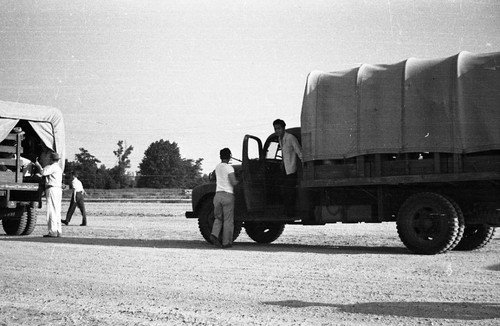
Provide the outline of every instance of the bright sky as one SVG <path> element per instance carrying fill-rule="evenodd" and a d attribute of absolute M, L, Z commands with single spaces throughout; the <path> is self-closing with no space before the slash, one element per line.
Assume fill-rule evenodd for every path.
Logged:
<path fill-rule="evenodd" d="M 128 0 L 36 1 L 0 0 L 0 100 L 54 106 L 62 111 L 66 122 L 68 159 L 72 160 L 82 146 L 109 168 L 117 162 L 113 154 L 120 139 L 133 146 L 131 171 L 136 171 L 146 149 L 151 143 L 162 139 L 177 143 L 184 159 L 203 159 L 204 174 L 210 172 L 219 161 L 219 149 L 229 147 L 235 157 L 240 158 L 243 136 L 248 133 L 264 139 L 272 132 L 272 121 L 277 118 L 285 119 L 288 127 L 299 126 L 301 105 L 307 74 L 313 70 L 335 71 L 357 66 L 361 63 L 395 63 L 411 57 L 434 58 L 450 56 L 464 50 L 479 53 L 500 51 L 500 2 L 496 0 L 371 0 L 245 1 L 229 0 L 207 1 Z"/>

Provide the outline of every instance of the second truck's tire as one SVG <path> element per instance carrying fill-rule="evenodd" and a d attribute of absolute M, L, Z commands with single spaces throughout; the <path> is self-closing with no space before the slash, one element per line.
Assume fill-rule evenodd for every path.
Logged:
<path fill-rule="evenodd" d="M 422 192 L 410 196 L 403 204 L 398 212 L 397 221 L 397 230 L 400 238 L 407 248 L 414 253 L 432 255 L 446 252 L 454 245 L 456 245 L 457 236 L 459 236 L 460 224 L 460 217 L 452 202 L 445 197 L 439 194 L 430 192 Z"/>
<path fill-rule="evenodd" d="M 2 214 L 2 224 L 3 228 L 7 235 L 21 235 L 26 229 L 27 224 L 28 220 L 28 210 L 23 206 L 19 206 L 12 209 L 4 209 L 0 214 Z"/>
<path fill-rule="evenodd" d="M 279 236 L 283 233 L 285 226 L 284 224 L 265 222 L 245 222 L 245 228 L 246 232 L 251 239 L 258 243 L 270 243 L 274 241 L 279 238 Z"/>
<path fill-rule="evenodd" d="M 26 226 L 23 232 L 22 231 L 22 235 L 30 235 L 34 230 L 36 226 L 37 218 L 37 213 L 36 215 L 37 209 L 37 203 L 33 202 L 30 203 L 30 204 L 26 206 L 27 220 Z"/>
<path fill-rule="evenodd" d="M 454 250 L 463 251 L 469 251 L 479 249 L 485 246 L 493 237 L 495 233 L 495 227 L 490 227 L 486 225 L 466 225 L 465 228 L 464 233 L 459 243 L 455 246 Z"/>
<path fill-rule="evenodd" d="M 207 242 L 211 243 L 210 237 L 212 230 L 213 224 L 215 219 L 214 214 L 213 197 L 209 197 L 202 202 L 199 210 L 198 217 L 198 224 L 200 232 L 203 237 Z M 241 222 L 234 221 L 233 242 L 237 239 L 241 232 L 242 226 Z"/>

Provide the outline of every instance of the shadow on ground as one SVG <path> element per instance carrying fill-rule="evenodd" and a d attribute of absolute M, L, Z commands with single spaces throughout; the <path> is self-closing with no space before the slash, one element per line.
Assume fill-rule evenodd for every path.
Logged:
<path fill-rule="evenodd" d="M 144 239 L 97 238 L 68 237 L 56 238 L 48 238 L 28 236 L 12 236 L 0 235 L 0 241 L 13 241 L 39 243 L 54 243 L 84 245 L 134 247 L 165 248 L 207 249 L 219 249 L 203 240 L 179 240 L 157 239 L 148 240 Z M 296 244 L 283 244 L 279 243 L 267 244 L 260 244 L 252 242 L 236 242 L 232 248 L 223 250 L 238 251 L 236 250 L 253 251 L 276 252 L 310 252 L 324 254 L 411 254 L 403 247 L 379 247 L 357 246 L 327 246 Z"/>
<path fill-rule="evenodd" d="M 291 308 L 320 307 L 331 307 L 347 313 L 368 314 L 382 316 L 390 316 L 424 318 L 463 320 L 482 320 L 500 318 L 500 303 L 489 303 L 463 302 L 459 303 L 451 302 L 372 302 L 346 305 L 311 302 L 307 302 L 295 300 L 288 300 L 286 301 L 262 302 L 266 305 L 274 305 Z"/>
<path fill-rule="evenodd" d="M 498 265 L 493 265 L 486 268 L 489 270 L 496 271 L 500 271 L 500 264 L 496 264 Z"/>

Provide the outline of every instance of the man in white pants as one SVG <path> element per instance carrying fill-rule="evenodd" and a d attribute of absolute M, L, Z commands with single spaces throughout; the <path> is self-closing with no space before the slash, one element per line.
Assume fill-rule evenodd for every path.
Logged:
<path fill-rule="evenodd" d="M 60 159 L 59 154 L 53 151 L 50 155 L 50 164 L 46 165 L 42 170 L 41 176 L 45 178 L 45 187 L 46 203 L 47 215 L 48 233 L 42 237 L 62 237 L 61 218 L 62 185 L 63 172 L 58 163 Z M 36 164 L 41 168 L 40 164 L 37 160 Z"/>
<path fill-rule="evenodd" d="M 220 152 L 221 163 L 218 164 L 215 170 L 216 176 L 216 193 L 213 200 L 214 208 L 214 214 L 215 218 L 210 238 L 212 243 L 218 247 L 227 248 L 232 247 L 234 227 L 234 187 L 238 182 L 235 176 L 234 169 L 229 163 L 231 156 L 231 152 L 228 148 L 224 148 Z M 222 243 L 218 239 L 222 228 Z"/>

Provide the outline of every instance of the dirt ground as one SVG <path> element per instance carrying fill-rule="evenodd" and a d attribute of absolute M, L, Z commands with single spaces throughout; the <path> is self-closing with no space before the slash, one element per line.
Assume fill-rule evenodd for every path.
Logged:
<path fill-rule="evenodd" d="M 394 223 L 367 225 L 287 226 L 283 234 L 275 243 L 264 245 L 255 244 L 243 231 L 232 249 L 218 249 L 205 242 L 199 233 L 196 220 L 187 220 L 183 213 L 190 208 L 188 204 L 134 203 L 87 203 L 89 226 L 80 228 L 81 218 L 78 211 L 70 226 L 63 226 L 63 239 L 41 238 L 46 233 L 45 210 L 39 210 L 37 227 L 31 236 L 7 236 L 0 228 L 0 325 L 500 325 L 500 231 L 483 250 L 472 252 L 451 252 L 442 255 L 426 256 L 410 254 L 399 240 Z"/>

